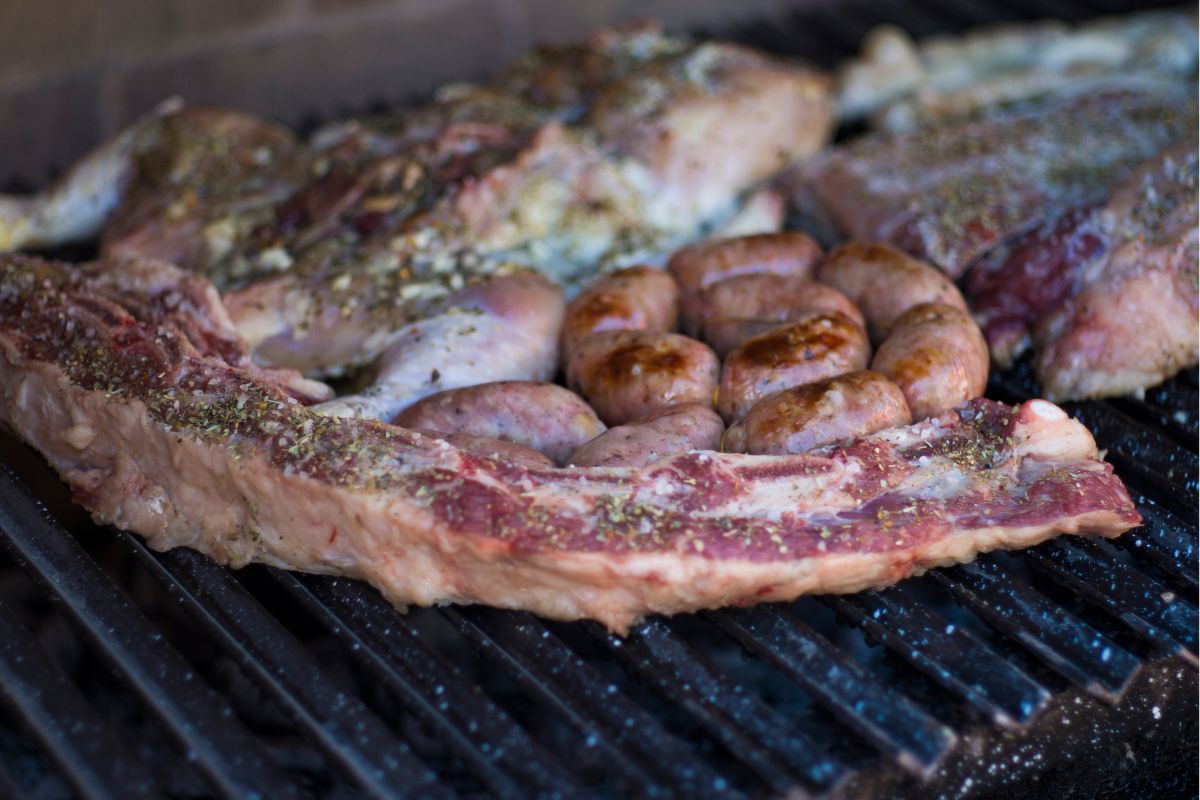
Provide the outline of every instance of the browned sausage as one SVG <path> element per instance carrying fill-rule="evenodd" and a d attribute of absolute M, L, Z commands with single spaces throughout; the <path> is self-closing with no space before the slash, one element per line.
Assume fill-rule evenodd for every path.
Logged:
<path fill-rule="evenodd" d="M 601 277 L 582 291 L 568 306 L 561 338 L 561 352 L 564 363 L 579 340 L 593 333 L 612 330 L 636 330 L 669 331 L 674 327 L 678 311 L 678 290 L 674 278 L 664 270 L 647 266 L 633 266 Z"/>
<path fill-rule="evenodd" d="M 579 342 L 567 364 L 567 384 L 581 393 L 607 425 L 620 425 L 664 407 L 687 402 L 711 403 L 720 368 L 719 361 L 711 349 L 702 343 L 677 334 L 647 331 L 612 331 L 594 334 Z"/>
<path fill-rule="evenodd" d="M 724 426 L 719 415 L 707 404 L 691 403 L 665 408 L 624 425 L 612 428 L 582 446 L 566 459 L 566 465 L 579 467 L 596 466 L 612 467 L 621 466 L 643 466 L 665 457 L 691 450 L 716 450 L 720 444 Z"/>
<path fill-rule="evenodd" d="M 698 335 L 701 318 L 701 301 L 703 291 L 719 281 L 739 275 L 768 273 L 808 278 L 822 254 L 820 246 L 804 233 L 782 232 L 737 237 L 704 242 L 686 247 L 675 253 L 668 262 L 668 269 L 674 276 L 679 286 L 682 330 L 689 335 Z"/>
<path fill-rule="evenodd" d="M 527 446 L 545 454 L 555 461 L 560 461 L 581 445 L 603 432 L 605 427 L 583 399 L 563 387 L 548 383 L 528 381 L 501 381 L 443 391 L 425 398 L 410 406 L 394 418 L 393 423 L 407 428 L 428 429 L 447 434 L 466 434 L 503 440 Z"/>
<path fill-rule="evenodd" d="M 531 469 L 549 469 L 556 465 L 544 454 L 532 448 L 504 440 L 461 433 L 455 434 L 448 434 L 422 429 L 414 429 L 426 436 L 446 442 L 466 452 L 476 455 L 495 459 Z"/>
<path fill-rule="evenodd" d="M 865 368 L 870 357 L 870 349 L 865 330 L 852 319 L 838 312 L 813 313 L 799 321 L 785 325 L 750 339 L 733 350 L 726 358 L 721 374 L 717 408 L 728 424 L 740 418 L 761 398 L 776 391 Z"/>
<path fill-rule="evenodd" d="M 754 454 L 779 454 L 804 452 L 842 439 L 869 434 L 886 428 L 909 424 L 912 420 L 904 395 L 900 388 L 879 373 L 864 370 L 790 388 L 764 397 L 751 408 L 744 418 L 726 432 L 722 448 L 728 452 L 744 452 Z"/>
<path fill-rule="evenodd" d="M 812 312 L 835 311 L 845 314 L 863 326 L 864 321 L 859 309 L 846 297 L 837 290 L 797 276 L 757 274 L 732 277 L 712 285 L 702 295 L 702 338 L 722 357 L 747 339 L 803 317 Z"/>
<path fill-rule="evenodd" d="M 872 342 L 877 344 L 885 338 L 900 315 L 916 305 L 931 302 L 939 302 L 967 311 L 967 306 L 961 293 L 950 278 L 934 267 L 886 244 L 851 242 L 835 248 L 816 269 L 816 279 L 841 291 L 857 304 L 866 320 Z"/>
<path fill-rule="evenodd" d="M 888 337 L 879 348 L 870 366 L 901 386 L 915 420 L 925 419 L 956 407 L 966 400 L 981 396 L 986 388 L 989 360 L 987 344 L 977 325 L 967 312 L 950 305 L 931 303 L 916 306 L 897 319 Z"/>

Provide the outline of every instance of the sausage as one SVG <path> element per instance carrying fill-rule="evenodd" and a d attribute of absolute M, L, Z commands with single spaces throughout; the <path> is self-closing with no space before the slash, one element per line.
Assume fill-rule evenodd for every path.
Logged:
<path fill-rule="evenodd" d="M 822 254 L 820 246 L 809 236 L 796 232 L 780 232 L 706 241 L 683 248 L 670 257 L 667 268 L 677 281 L 680 291 L 681 327 L 684 333 L 695 336 L 700 333 L 702 294 L 711 285 L 734 276 L 763 273 L 809 277 Z"/>
<path fill-rule="evenodd" d="M 581 341 L 568 359 L 566 382 L 591 404 L 601 419 L 608 425 L 621 425 L 664 407 L 689 402 L 711 403 L 721 364 L 713 351 L 702 343 L 678 334 L 648 331 L 611 331 L 594 334 Z"/>
<path fill-rule="evenodd" d="M 732 277 L 714 284 L 702 294 L 702 338 L 722 357 L 746 339 L 766 332 L 784 323 L 797 320 L 812 312 L 835 311 L 845 314 L 860 325 L 865 324 L 860 310 L 838 290 L 795 276 L 756 274 Z"/>
<path fill-rule="evenodd" d="M 443 391 L 425 398 L 408 407 L 392 420 L 393 424 L 408 428 L 427 429 L 446 434 L 461 434 L 498 439 L 527 446 L 559 462 L 580 446 L 606 430 L 604 425 L 582 398 L 562 387 L 549 383 L 529 381 L 501 381 Z"/>
<path fill-rule="evenodd" d="M 812 313 L 800 321 L 785 325 L 745 341 L 726 356 L 720 379 L 717 408 L 728 424 L 740 419 L 760 398 L 777 391 L 865 368 L 870 357 L 870 349 L 865 330 L 851 318 L 838 312 Z"/>
<path fill-rule="evenodd" d="M 425 429 L 414 429 L 428 437 L 446 442 L 466 452 L 483 457 L 495 459 L 531 469 L 550 469 L 556 465 L 545 454 L 524 445 L 498 439 L 461 433 L 455 434 L 447 434 Z"/>
<path fill-rule="evenodd" d="M 780 454 L 805 452 L 842 439 L 869 434 L 887 428 L 910 424 L 912 419 L 904 394 L 898 386 L 879 373 L 863 370 L 791 388 L 764 397 L 749 410 L 744 418 L 726 432 L 722 446 L 725 451 L 758 454 Z"/>
<path fill-rule="evenodd" d="M 964 401 L 981 396 L 986 388 L 989 360 L 987 344 L 978 326 L 966 311 L 947 304 L 929 303 L 916 306 L 897 319 L 889 335 L 876 352 L 871 367 L 896 383 L 903 391 L 915 421 L 931 417 L 958 406 Z"/>
<path fill-rule="evenodd" d="M 564 361 L 580 340 L 593 333 L 612 330 L 636 330 L 669 331 L 674 327 L 678 311 L 678 288 L 671 274 L 659 268 L 645 266 L 633 266 L 601 277 L 581 292 L 567 307 L 560 348 Z"/>
<path fill-rule="evenodd" d="M 716 450 L 720 444 L 724 426 L 720 417 L 708 404 L 688 403 L 665 408 L 624 425 L 612 428 L 585 444 L 568 457 L 565 462 L 568 466 L 587 467 L 644 466 L 667 456 L 692 450 Z"/>
<path fill-rule="evenodd" d="M 895 248 L 881 243 L 851 242 L 833 249 L 816 269 L 816 280 L 841 291 L 857 305 L 865 318 L 872 342 L 877 344 L 885 339 L 897 319 L 909 309 L 922 303 L 939 302 L 967 311 L 967 305 L 961 293 L 950 278 L 933 266 L 914 258 Z"/>

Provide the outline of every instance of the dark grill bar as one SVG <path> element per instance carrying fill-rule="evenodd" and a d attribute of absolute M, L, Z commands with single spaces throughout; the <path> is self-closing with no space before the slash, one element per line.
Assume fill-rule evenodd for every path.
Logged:
<path fill-rule="evenodd" d="M 644 622 L 622 639 L 591 623 L 556 624 L 521 613 L 479 608 L 393 610 L 374 590 L 353 581 L 254 567 L 234 572 L 186 550 L 157 555 L 131 535 L 82 520 L 40 458 L 0 433 L 0 772 L 0 795 L 31 797 L 223 796 L 228 797 L 914 797 L 1195 796 L 1196 784 L 1198 430 L 1195 370 L 1135 397 L 1067 405 L 1094 433 L 1145 516 L 1146 525 L 1110 543 L 1063 538 L 1017 554 L 994 554 L 881 591 Z M 830 65 L 856 47 L 867 27 L 886 20 L 923 36 L 997 20 L 1058 16 L 1074 19 L 1120 9 L 1115 1 L 1089 7 L 1071 0 L 871 3 L 851 0 L 748 26 L 735 34 L 745 42 Z M 988 396 L 1014 403 L 1037 392 L 1027 366 L 992 378 Z"/>

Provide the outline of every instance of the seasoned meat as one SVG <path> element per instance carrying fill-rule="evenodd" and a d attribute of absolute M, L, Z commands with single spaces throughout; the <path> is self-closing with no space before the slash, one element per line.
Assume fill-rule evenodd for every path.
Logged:
<path fill-rule="evenodd" d="M 910 424 L 912 419 L 903 391 L 880 373 L 869 371 L 857 371 L 816 382 L 793 387 L 768 395 L 754 404 L 744 418 L 727 430 L 721 447 L 727 452 L 742 452 L 754 454 L 781 454 L 805 452 L 836 441 Z"/>
<path fill-rule="evenodd" d="M 789 599 L 808 592 L 848 592 L 892 583 L 916 571 L 970 559 L 983 550 L 1029 546 L 1060 532 L 1116 536 L 1141 521 L 1122 484 L 1100 459 L 1088 431 L 1051 403 L 1033 400 L 1015 408 L 980 399 L 931 421 L 842 443 L 813 454 L 779 457 L 690 452 L 637 468 L 533 469 L 471 453 L 377 420 L 333 418 L 315 413 L 258 373 L 196 348 L 170 318 L 88 303 L 96 292 L 90 273 L 62 265 L 9 258 L 0 262 L 0 420 L 45 455 L 96 519 L 140 533 L 157 551 L 185 545 L 236 566 L 253 562 L 366 579 L 397 604 L 482 603 L 565 619 L 592 618 L 620 632 L 647 614 Z"/>
<path fill-rule="evenodd" d="M 435 312 L 441 299 L 505 264 L 534 268 L 571 290 L 597 270 L 656 258 L 737 217 L 742 197 L 776 172 L 820 149 L 829 135 L 833 110 L 825 76 L 733 45 L 675 39 L 646 26 L 593 36 L 585 44 L 537 51 L 487 85 L 448 87 L 424 107 L 382 118 L 350 121 L 319 131 L 307 144 L 265 121 L 226 111 L 175 108 L 135 127 L 44 198 L 0 198 L 0 250 L 94 234 L 102 227 L 103 253 L 163 257 L 211 278 L 236 308 L 259 309 L 246 317 L 246 339 L 263 343 L 255 358 L 269 364 L 281 353 L 313 375 L 337 375 L 375 361 L 400 329 Z M 780 210 L 768 194 L 751 196 L 751 228 Z M 101 198 L 94 213 L 74 215 L 88 224 L 66 220 L 85 200 L 62 203 L 53 197 Z M 265 320 L 284 320 L 266 337 L 258 326 Z M 736 153 L 721 143 L 736 139 Z"/>
<path fill-rule="evenodd" d="M 818 312 L 745 341 L 728 354 L 722 366 L 716 407 L 728 424 L 740 419 L 754 404 L 767 395 L 790 387 L 821 380 L 865 368 L 870 360 L 871 353 L 865 330 L 854 320 L 838 312 Z"/>
<path fill-rule="evenodd" d="M 665 407 L 692 402 L 711 404 L 720 369 L 720 363 L 715 354 L 703 343 L 678 334 L 649 331 L 624 330 L 597 333 L 581 341 L 571 355 L 566 368 L 567 383 L 588 401 L 607 425 L 622 425 Z"/>
<path fill-rule="evenodd" d="M 917 420 L 933 417 L 958 406 L 965 401 L 982 396 L 987 384 L 989 361 L 986 341 L 977 325 L 965 311 L 954 306 L 938 303 L 926 303 L 914 307 L 897 319 L 887 339 L 882 343 L 871 361 L 871 369 L 884 375 L 902 389 L 913 418 Z"/>
<path fill-rule="evenodd" d="M 1039 351 L 1033 366 L 1048 398 L 1081 399 L 1124 394 L 1150 386 L 1197 362 L 1197 353 L 1198 163 L 1194 142 L 1170 147 L 1123 182 L 1104 205 L 1075 209 L 1018 242 L 1005 257 L 979 265 L 969 278 L 969 291 L 995 360 L 1006 365 L 1031 344 Z"/>
<path fill-rule="evenodd" d="M 789 322 L 796 321 L 814 312 L 836 312 L 846 315 L 860 325 L 865 324 L 858 307 L 838 290 L 796 276 L 767 274 L 751 274 L 728 278 L 712 285 L 703 293 L 701 336 L 720 356 L 724 356 L 746 340 Z"/>
<path fill-rule="evenodd" d="M 502 380 L 548 381 L 556 372 L 558 340 L 566 305 L 560 289 L 538 273 L 520 272 L 493 278 L 466 288 L 452 296 L 449 303 L 436 313 L 400 329 L 378 362 L 374 383 L 356 394 L 341 396 L 316 408 L 320 413 L 342 417 L 367 417 L 385 421 L 422 398 L 449 389 Z"/>
<path fill-rule="evenodd" d="M 606 428 L 582 398 L 566 389 L 550 383 L 527 381 L 500 381 L 447 390 L 425 398 L 408 407 L 392 420 L 394 424 L 416 429 L 427 429 L 446 434 L 466 434 L 514 442 L 541 452 L 560 463 L 577 448 L 602 433 Z"/>
<path fill-rule="evenodd" d="M 581 446 L 565 460 L 566 465 L 577 467 L 642 467 L 659 460 L 693 450 L 716 451 L 719 447 L 724 426 L 719 415 L 708 404 L 686 403 L 664 408 L 623 425 L 608 430 Z"/>
<path fill-rule="evenodd" d="M 548 456 L 528 446 L 501 439 L 464 433 L 455 433 L 449 434 L 426 429 L 410 428 L 408 429 L 432 439 L 443 441 L 468 453 L 532 469 L 552 468 L 555 464 Z"/>
<path fill-rule="evenodd" d="M 970 120 L 910 133 L 869 135 L 825 152 L 804 169 L 797 183 L 797 203 L 819 206 L 848 238 L 886 242 L 928 261 L 956 278 L 984 254 L 1067 207 L 1099 200 L 1137 164 L 1173 142 L 1193 135 L 1197 126 L 1194 84 L 1167 85 L 1085 92 L 1030 109 L 981 120 Z"/>

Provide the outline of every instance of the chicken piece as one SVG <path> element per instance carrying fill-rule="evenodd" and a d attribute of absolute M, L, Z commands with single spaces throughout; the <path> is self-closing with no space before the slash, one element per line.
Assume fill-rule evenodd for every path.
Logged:
<path fill-rule="evenodd" d="M 422 398 L 448 389 L 505 380 L 545 381 L 553 377 L 557 364 L 558 339 L 566 304 L 560 289 L 535 273 L 515 273 L 465 288 L 438 312 L 400 329 L 377 365 L 375 382 L 364 390 L 315 406 L 319 414 L 387 420 Z"/>

